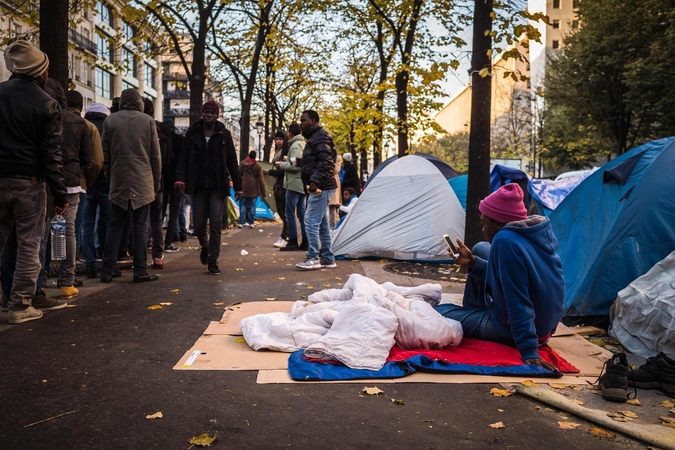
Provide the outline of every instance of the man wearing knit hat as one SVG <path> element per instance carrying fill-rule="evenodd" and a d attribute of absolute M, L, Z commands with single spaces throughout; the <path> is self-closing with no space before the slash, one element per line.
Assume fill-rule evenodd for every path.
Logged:
<path fill-rule="evenodd" d="M 13 226 L 15 226 L 18 240 L 18 252 L 12 287 L 7 307 L 9 311 L 9 323 L 21 323 L 41 318 L 43 313 L 32 306 L 40 264 L 38 256 L 41 237 L 44 225 L 46 196 L 45 181 L 54 197 L 55 211 L 62 215 L 68 207 L 61 152 L 63 127 L 60 106 L 43 89 L 48 77 L 48 57 L 28 41 L 18 40 L 5 50 L 4 58 L 7 67 L 12 73 L 11 79 L 0 84 L 0 255 Z"/>
<path fill-rule="evenodd" d="M 503 186 L 480 202 L 481 221 L 487 242 L 480 242 L 470 249 L 457 239 L 459 254 L 456 263 L 469 266 L 469 276 L 467 280 L 462 307 L 449 304 L 440 305 L 435 308 L 446 317 L 462 322 L 465 337 L 494 341 L 517 347 L 524 362 L 555 371 L 553 365 L 541 359 L 537 348 L 547 341 L 562 317 L 564 304 L 564 283 L 561 260 L 556 253 L 558 243 L 548 218 L 536 215 L 528 217 L 523 201 L 523 192 L 517 184 L 511 183 Z"/>
<path fill-rule="evenodd" d="M 202 105 L 201 119 L 190 127 L 185 136 L 176 171 L 175 191 L 179 196 L 184 191 L 193 197 L 194 229 L 201 247 L 200 258 L 201 263 L 208 266 L 208 273 L 216 275 L 221 273 L 218 264 L 221 245 L 221 234 L 223 213 L 230 191 L 230 179 L 234 186 L 235 195 L 238 200 L 242 192 L 242 181 L 239 171 L 236 152 L 231 134 L 218 119 L 219 107 L 215 101 L 209 100 Z M 209 223 L 209 235 L 207 236 L 207 219 Z"/>

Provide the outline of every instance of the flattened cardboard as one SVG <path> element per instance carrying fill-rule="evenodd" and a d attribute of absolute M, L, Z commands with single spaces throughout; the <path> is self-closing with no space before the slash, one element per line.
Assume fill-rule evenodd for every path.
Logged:
<path fill-rule="evenodd" d="M 212 322 L 207 329 L 204 334 L 224 334 L 238 336 L 243 335 L 238 325 L 243 318 L 259 314 L 263 314 L 275 312 L 290 312 L 294 301 L 261 301 L 259 302 L 242 302 L 226 307 L 223 316 L 219 322 Z"/>
<path fill-rule="evenodd" d="M 571 328 L 567 326 L 562 323 L 559 323 L 554 334 L 550 337 L 554 337 L 569 336 L 575 334 L 575 331 Z"/>
<path fill-rule="evenodd" d="M 551 383 L 585 385 L 587 381 L 591 382 L 595 381 L 595 377 L 590 378 L 571 376 L 568 375 L 561 378 L 530 378 L 474 375 L 464 374 L 439 374 L 418 372 L 405 377 L 393 379 L 372 379 L 350 380 L 324 381 L 295 381 L 291 379 L 287 370 L 260 370 L 257 379 L 257 384 L 307 384 L 311 383 L 332 384 L 343 383 L 372 385 L 373 383 L 382 384 L 409 383 L 465 384 L 484 383 L 496 384 L 501 383 L 519 383 L 526 380 L 530 380 L 539 383 Z"/>
<path fill-rule="evenodd" d="M 605 349 L 589 342 L 580 336 L 574 334 L 570 336 L 563 336 L 549 340 L 548 345 L 562 357 L 581 371 L 577 376 L 595 377 L 599 376 L 605 362 L 612 357 L 612 353 Z"/>
<path fill-rule="evenodd" d="M 172 369 L 177 370 L 245 370 L 282 369 L 287 371 L 289 353 L 262 351 L 257 352 L 250 348 L 246 342 L 238 342 L 244 339 L 234 336 L 221 334 L 219 335 L 202 335 L 190 350 L 189 349 Z M 197 350 L 199 354 L 190 365 L 185 365 L 189 358 Z"/>

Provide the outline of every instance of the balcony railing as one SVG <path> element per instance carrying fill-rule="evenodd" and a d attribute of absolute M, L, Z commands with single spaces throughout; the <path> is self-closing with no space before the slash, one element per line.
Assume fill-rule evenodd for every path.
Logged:
<path fill-rule="evenodd" d="M 86 51 L 95 55 L 97 54 L 97 47 L 96 43 L 85 37 L 85 36 L 73 29 L 69 29 L 69 40 L 76 45 L 76 47 L 84 51 Z"/>
<path fill-rule="evenodd" d="M 163 75 L 163 79 L 169 81 L 188 81 L 188 77 L 187 74 L 183 73 L 164 73 Z"/>
<path fill-rule="evenodd" d="M 182 89 L 183 90 L 180 89 L 176 90 L 164 91 L 164 97 L 169 98 L 190 98 L 190 91 Z"/>

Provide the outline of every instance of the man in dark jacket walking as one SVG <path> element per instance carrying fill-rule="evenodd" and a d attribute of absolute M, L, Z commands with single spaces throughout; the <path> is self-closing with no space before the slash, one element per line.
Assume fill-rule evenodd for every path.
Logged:
<path fill-rule="evenodd" d="M 295 265 L 301 270 L 310 270 L 321 268 L 332 268 L 336 267 L 334 256 L 332 252 L 332 239 L 327 216 L 328 205 L 337 188 L 337 183 L 335 179 L 335 164 L 337 156 L 332 137 L 319 123 L 319 114 L 313 110 L 307 110 L 302 113 L 300 120 L 303 135 L 306 140 L 301 163 L 301 174 L 303 183 L 307 186 L 308 196 L 305 217 L 305 227 L 309 245 L 306 260 Z"/>
<path fill-rule="evenodd" d="M 198 237 L 201 248 L 200 259 L 201 263 L 208 266 L 208 273 L 219 274 L 218 260 L 221 244 L 222 217 L 229 193 L 231 178 L 237 200 L 241 195 L 242 185 L 232 136 L 223 123 L 218 121 L 219 107 L 215 101 L 209 100 L 202 105 L 201 120 L 191 126 L 186 134 L 176 171 L 176 181 L 174 186 L 177 193 L 185 192 L 193 197 L 194 230 Z M 206 229 L 207 219 L 210 227 L 210 236 L 207 237 Z"/>
<path fill-rule="evenodd" d="M 61 151 L 63 126 L 60 108 L 57 102 L 44 92 L 43 87 L 47 81 L 49 62 L 47 56 L 28 41 L 18 40 L 5 50 L 4 58 L 8 69 L 13 74 L 10 80 L 0 84 L 0 255 L 14 225 L 18 239 L 18 251 L 13 283 L 7 306 L 9 313 L 9 323 L 14 324 L 42 318 L 42 312 L 34 308 L 31 304 L 36 291 L 36 281 L 40 270 L 39 247 L 44 226 L 46 197 L 45 181 L 49 187 L 54 199 L 56 213 L 62 214 L 68 209 L 67 191 L 63 181 L 63 171 Z"/>

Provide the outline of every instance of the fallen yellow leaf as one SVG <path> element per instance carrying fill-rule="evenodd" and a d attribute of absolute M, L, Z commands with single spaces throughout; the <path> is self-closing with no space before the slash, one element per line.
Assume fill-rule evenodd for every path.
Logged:
<path fill-rule="evenodd" d="M 595 426 L 593 426 L 589 429 L 588 433 L 592 435 L 600 438 L 613 439 L 615 438 L 615 434 L 604 430 L 599 428 Z"/>
<path fill-rule="evenodd" d="M 151 306 L 147 308 L 150 310 L 155 310 L 162 309 L 162 306 L 158 304 L 154 305 Z"/>
<path fill-rule="evenodd" d="M 241 337 L 237 337 L 236 339 L 235 337 L 235 342 L 238 343 L 246 343 L 246 340 L 245 339 Z"/>
<path fill-rule="evenodd" d="M 601 391 L 596 389 L 595 389 L 591 390 L 591 392 L 592 394 L 601 395 Z"/>
<path fill-rule="evenodd" d="M 565 389 L 565 388 L 573 386 L 573 385 L 568 384 L 552 383 L 548 383 L 549 386 L 555 389 Z"/>
<path fill-rule="evenodd" d="M 631 411 L 627 410 L 620 410 L 617 412 L 623 415 L 623 416 L 633 418 L 637 418 L 638 416 L 637 414 Z"/>
<path fill-rule="evenodd" d="M 504 423 L 500 421 L 489 425 L 491 428 L 496 429 L 504 428 L 506 426 L 503 424 Z"/>
<path fill-rule="evenodd" d="M 585 390 L 585 387 L 582 385 L 577 385 L 572 388 L 575 391 L 581 391 Z"/>
<path fill-rule="evenodd" d="M 266 301 L 274 301 L 277 299 L 273 297 L 270 298 L 266 298 Z"/>
<path fill-rule="evenodd" d="M 173 293 L 177 293 L 181 291 L 178 289 L 172 289 L 171 292 Z"/>
<path fill-rule="evenodd" d="M 328 288 L 332 287 L 331 286 L 330 284 L 324 284 L 323 287 Z"/>
<path fill-rule="evenodd" d="M 675 408 L 671 409 L 668 411 L 673 414 L 675 414 Z"/>
<path fill-rule="evenodd" d="M 196 446 L 205 447 L 210 447 L 217 438 L 215 436 L 211 436 L 206 433 L 203 433 L 190 439 L 189 443 Z"/>
<path fill-rule="evenodd" d="M 336 280 L 341 281 L 342 279 L 343 278 L 337 277 L 335 277 Z"/>
<path fill-rule="evenodd" d="M 637 406 L 642 406 L 641 401 L 640 403 L 639 399 L 628 399 L 626 403 L 630 405 Z"/>
<path fill-rule="evenodd" d="M 585 403 L 581 401 L 576 399 L 571 399 L 572 402 L 578 405 L 582 405 Z"/>
<path fill-rule="evenodd" d="M 214 301 L 213 306 L 220 306 L 224 305 L 224 302 L 215 302 Z"/>
<path fill-rule="evenodd" d="M 673 417 L 667 417 L 663 416 L 665 417 L 660 417 L 664 424 L 671 424 L 675 425 L 675 418 Z"/>
<path fill-rule="evenodd" d="M 284 280 L 287 278 L 283 277 L 279 277 L 278 280 Z"/>
<path fill-rule="evenodd" d="M 169 306 L 173 304 L 170 302 L 160 302 L 159 304 L 162 306 Z"/>
<path fill-rule="evenodd" d="M 535 381 L 530 380 L 526 380 L 521 383 L 521 384 L 527 386 L 535 387 L 539 388 L 540 387 L 539 384 L 534 382 Z"/>
<path fill-rule="evenodd" d="M 314 289 L 314 286 L 309 285 L 308 284 L 307 289 Z"/>
<path fill-rule="evenodd" d="M 375 395 L 382 394 L 385 392 L 376 387 L 364 387 L 362 390 L 363 393 L 370 395 Z"/>
<path fill-rule="evenodd" d="M 245 269 L 241 268 L 235 268 L 236 271 L 242 271 Z"/>
<path fill-rule="evenodd" d="M 147 417 L 145 418 L 151 420 L 156 419 L 163 418 L 163 414 L 160 412 L 155 413 L 150 415 L 145 416 Z"/>
<path fill-rule="evenodd" d="M 539 410 L 542 408 L 538 405 L 536 405 L 532 408 L 535 410 Z"/>
<path fill-rule="evenodd" d="M 570 422 L 558 421 L 559 427 L 559 428 L 567 430 L 577 429 L 576 428 L 582 425 L 578 423 Z"/>
<path fill-rule="evenodd" d="M 492 394 L 497 397 L 507 397 L 511 395 L 511 392 L 507 390 L 503 389 L 495 388 L 490 389 L 490 394 Z"/>
<path fill-rule="evenodd" d="M 674 402 L 670 400 L 666 400 L 662 402 L 661 405 L 667 408 L 671 408 L 675 407 L 675 402 Z"/>

